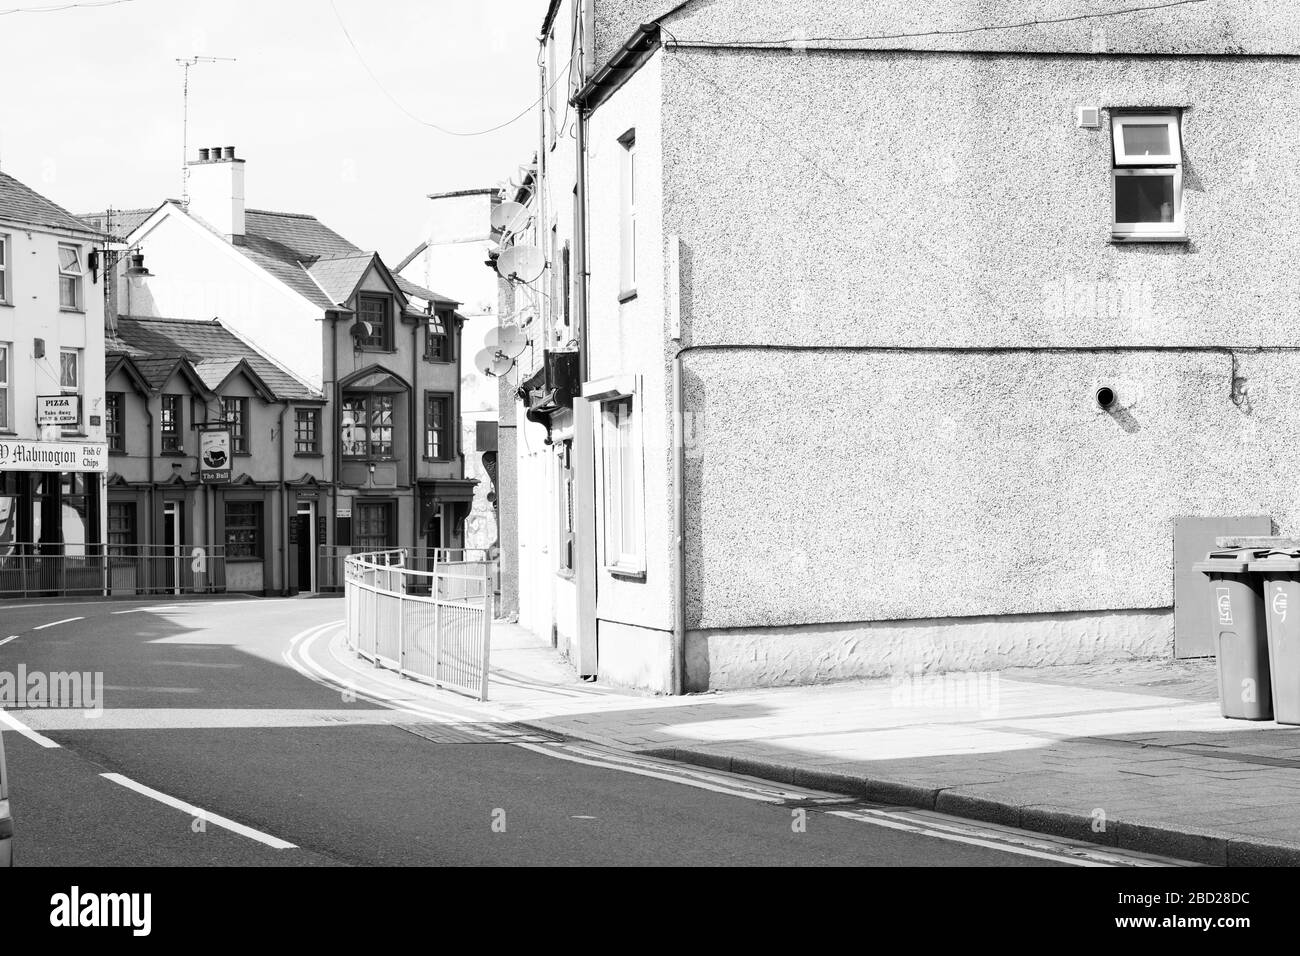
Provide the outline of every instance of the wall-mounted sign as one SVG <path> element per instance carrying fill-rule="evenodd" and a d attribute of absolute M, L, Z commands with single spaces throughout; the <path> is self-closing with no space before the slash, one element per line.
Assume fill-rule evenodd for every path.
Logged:
<path fill-rule="evenodd" d="M 0 442 L 0 471 L 81 472 L 102 472 L 106 471 L 107 445 L 102 443 L 92 443 L 20 441 Z"/>
<path fill-rule="evenodd" d="M 232 477 L 231 462 L 231 434 L 228 427 L 202 429 L 199 433 L 199 475 L 201 483 L 229 483 Z"/>
<path fill-rule="evenodd" d="M 81 395 L 55 395 L 37 396 L 37 425 L 74 425 L 80 423 L 80 409 Z"/>

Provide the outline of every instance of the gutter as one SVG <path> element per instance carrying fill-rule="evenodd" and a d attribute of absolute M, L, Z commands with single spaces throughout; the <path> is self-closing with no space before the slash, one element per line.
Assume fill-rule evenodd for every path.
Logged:
<path fill-rule="evenodd" d="M 607 99 L 634 75 L 660 45 L 660 25 L 656 22 L 640 24 L 632 35 L 603 67 L 599 69 L 570 100 L 571 105 L 591 111 Z"/>
<path fill-rule="evenodd" d="M 282 580 L 281 595 L 287 595 L 289 590 L 289 552 L 287 546 L 288 540 L 289 516 L 287 506 L 287 498 L 285 482 L 285 416 L 289 407 L 287 400 L 283 405 L 279 417 L 279 473 L 280 501 L 282 514 L 280 543 Z"/>

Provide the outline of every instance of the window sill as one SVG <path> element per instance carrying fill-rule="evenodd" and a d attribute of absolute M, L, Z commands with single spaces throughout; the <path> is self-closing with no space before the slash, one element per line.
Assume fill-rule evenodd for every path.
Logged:
<path fill-rule="evenodd" d="M 556 577 L 568 581 L 573 581 L 576 576 L 574 570 L 564 569 L 557 569 L 555 573 Z"/>
<path fill-rule="evenodd" d="M 228 555 L 223 559 L 227 565 L 232 564 L 245 564 L 262 563 L 265 559 L 261 557 L 232 557 Z"/>
<path fill-rule="evenodd" d="M 322 453 L 316 452 L 294 452 L 294 458 L 314 458 L 319 459 L 324 457 Z"/>
<path fill-rule="evenodd" d="M 1112 233 L 1109 240 L 1111 244 L 1152 243 L 1179 243 L 1186 244 L 1191 242 L 1190 238 L 1186 233 L 1176 234 L 1120 234 Z"/>
<path fill-rule="evenodd" d="M 433 464 L 446 464 L 451 463 L 455 460 L 452 458 L 432 458 L 425 456 L 421 459 L 426 463 Z"/>
<path fill-rule="evenodd" d="M 65 313 L 85 315 L 85 310 L 80 308 L 69 308 L 61 306 L 59 310 L 61 313 Z"/>
<path fill-rule="evenodd" d="M 618 303 L 623 304 L 637 298 L 638 293 L 636 288 L 632 288 L 621 292 L 618 297 Z"/>
<path fill-rule="evenodd" d="M 429 364 L 449 365 L 454 365 L 455 363 L 454 359 L 448 358 L 436 358 L 425 355 L 423 357 L 423 361 Z"/>
<path fill-rule="evenodd" d="M 110 456 L 121 457 L 127 457 L 127 453 L 125 450 L 117 449 L 110 448 L 108 452 Z"/>
<path fill-rule="evenodd" d="M 160 457 L 168 457 L 183 458 L 188 457 L 183 450 L 178 450 L 174 451 L 160 451 L 159 453 Z"/>
<path fill-rule="evenodd" d="M 16 305 L 12 302 L 4 300 L 0 300 L 0 307 L 8 307 L 12 308 Z"/>
<path fill-rule="evenodd" d="M 609 574 L 618 577 L 644 581 L 646 578 L 646 571 L 644 568 L 627 565 L 608 565 L 604 568 Z"/>

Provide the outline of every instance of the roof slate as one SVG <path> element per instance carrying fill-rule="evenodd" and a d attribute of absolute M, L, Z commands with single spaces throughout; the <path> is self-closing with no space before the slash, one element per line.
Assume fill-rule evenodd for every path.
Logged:
<path fill-rule="evenodd" d="M 102 234 L 58 205 L 6 173 L 0 172 L 0 220 L 52 228 L 102 238 Z"/>
<path fill-rule="evenodd" d="M 321 393 L 302 382 L 217 321 L 208 321 L 120 316 L 116 336 L 106 344 L 110 354 L 115 350 L 133 355 L 133 359 L 153 388 L 160 388 L 179 358 L 188 359 L 208 388 L 216 388 L 240 361 L 244 360 L 278 398 L 294 400 L 322 400 Z M 165 376 L 161 382 L 154 379 L 160 374 Z"/>

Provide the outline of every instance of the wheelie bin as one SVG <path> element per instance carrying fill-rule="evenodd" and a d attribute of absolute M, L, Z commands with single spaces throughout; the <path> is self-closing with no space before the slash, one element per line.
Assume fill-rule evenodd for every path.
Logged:
<path fill-rule="evenodd" d="M 1300 551 L 1283 551 L 1273 550 L 1249 562 L 1249 570 L 1262 574 L 1274 719 L 1279 723 L 1300 725 Z"/>
<path fill-rule="evenodd" d="M 1250 562 L 1266 552 L 1250 549 L 1210 551 L 1205 560 L 1192 566 L 1206 575 L 1210 592 L 1211 624 L 1217 664 L 1222 715 L 1227 718 L 1251 720 L 1267 720 L 1274 717 L 1269 662 L 1267 630 L 1261 575 L 1250 570 Z"/>

